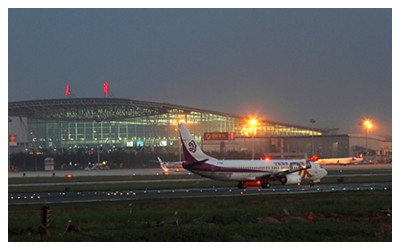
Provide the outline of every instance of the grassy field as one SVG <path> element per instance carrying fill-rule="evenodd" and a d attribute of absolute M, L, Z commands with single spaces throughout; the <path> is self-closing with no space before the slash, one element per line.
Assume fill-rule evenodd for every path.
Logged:
<path fill-rule="evenodd" d="M 279 241 L 283 242 L 294 241 L 392 241 L 392 221 L 385 211 L 392 206 L 392 191 L 369 191 L 299 194 L 246 196 L 234 197 L 143 200 L 108 202 L 62 204 L 50 204 L 53 224 L 49 227 L 51 235 L 48 241 Z M 8 212 L 8 241 L 38 241 L 37 229 L 40 221 L 40 205 L 9 205 Z M 74 233 L 64 233 L 66 225 L 69 219 L 80 226 L 80 232 Z"/>

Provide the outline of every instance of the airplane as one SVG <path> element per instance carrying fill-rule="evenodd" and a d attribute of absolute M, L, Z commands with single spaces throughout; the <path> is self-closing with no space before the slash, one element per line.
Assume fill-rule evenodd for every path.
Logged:
<path fill-rule="evenodd" d="M 342 165 L 357 164 L 363 161 L 364 160 L 362 156 L 362 154 L 360 154 L 360 157 L 354 157 L 336 158 L 329 158 L 319 159 L 319 154 L 316 154 L 315 156 L 314 162 L 315 162 L 321 165 Z"/>
<path fill-rule="evenodd" d="M 309 162 L 307 155 L 304 160 L 220 160 L 212 157 L 206 154 L 202 151 L 183 121 L 179 121 L 178 125 L 185 159 L 182 166 L 189 171 L 211 179 L 229 181 L 238 181 L 238 188 L 242 189 L 255 184 L 259 185 L 263 188 L 270 188 L 270 181 L 279 181 L 283 184 L 300 184 L 303 179 L 309 181 L 310 185 L 314 185 L 315 182 L 319 182 L 321 178 L 327 175 L 327 171 L 320 165 L 314 162 Z"/>
<path fill-rule="evenodd" d="M 192 173 L 187 171 L 187 170 L 183 168 L 182 162 L 165 162 L 160 159 L 160 157 L 157 157 L 158 160 L 160 164 L 160 166 L 163 170 L 164 171 L 164 175 L 168 175 L 170 170 L 174 170 L 174 172 L 185 172 L 189 174 L 187 175 L 191 175 Z"/>

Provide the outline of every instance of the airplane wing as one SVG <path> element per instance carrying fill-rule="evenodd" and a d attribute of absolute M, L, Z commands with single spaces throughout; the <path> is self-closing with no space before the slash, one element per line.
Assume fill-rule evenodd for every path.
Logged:
<path fill-rule="evenodd" d="M 186 169 L 188 167 L 190 168 L 191 167 L 200 165 L 205 162 L 209 160 L 210 159 L 206 159 L 204 160 L 198 161 L 186 164 L 187 163 L 183 163 L 183 167 Z"/>

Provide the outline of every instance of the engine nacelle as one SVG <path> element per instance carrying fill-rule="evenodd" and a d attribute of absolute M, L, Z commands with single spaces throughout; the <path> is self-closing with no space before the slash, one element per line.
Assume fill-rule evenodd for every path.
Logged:
<path fill-rule="evenodd" d="M 295 174 L 288 174 L 288 175 L 281 177 L 280 181 L 281 181 L 282 184 L 297 184 L 301 183 L 302 178 L 299 175 Z"/>

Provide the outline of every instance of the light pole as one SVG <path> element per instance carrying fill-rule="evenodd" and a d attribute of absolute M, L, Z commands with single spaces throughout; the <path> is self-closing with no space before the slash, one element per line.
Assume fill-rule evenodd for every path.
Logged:
<path fill-rule="evenodd" d="M 312 135 L 311 133 L 312 141 L 312 157 L 314 154 L 314 141 L 313 137 L 314 131 L 313 130 L 313 126 L 316 121 L 312 119 L 311 118 L 310 122 L 312 125 Z"/>
<path fill-rule="evenodd" d="M 176 130 L 178 134 L 178 142 L 179 142 L 180 139 L 179 124 L 184 124 L 186 123 L 185 120 L 186 119 L 180 118 L 178 120 L 178 125 L 176 129 Z M 182 153 L 182 144 L 180 143 L 177 144 L 179 145 L 179 161 L 182 162 L 182 156 L 180 155 L 182 155 L 181 151 Z"/>
<path fill-rule="evenodd" d="M 97 137 L 97 132 L 95 129 L 93 132 L 95 136 L 95 140 L 97 140 L 97 145 L 98 143 L 97 149 L 98 147 L 97 154 L 97 163 L 96 167 L 98 168 L 100 165 L 100 143 L 98 138 Z"/>
<path fill-rule="evenodd" d="M 258 121 L 255 119 L 251 119 L 250 121 L 250 125 L 252 137 L 252 160 L 254 160 L 254 156 L 255 152 L 254 152 L 255 136 L 257 128 L 256 126 Z"/>
<path fill-rule="evenodd" d="M 370 120 L 365 120 L 363 124 L 365 128 L 365 133 L 366 137 L 365 135 L 366 145 L 366 156 L 368 156 L 368 134 L 369 130 L 372 126 L 372 124 Z"/>
<path fill-rule="evenodd" d="M 8 126 L 8 170 L 10 170 L 10 124 L 12 121 L 12 119 L 8 118 L 8 123 L 9 121 Z"/>

